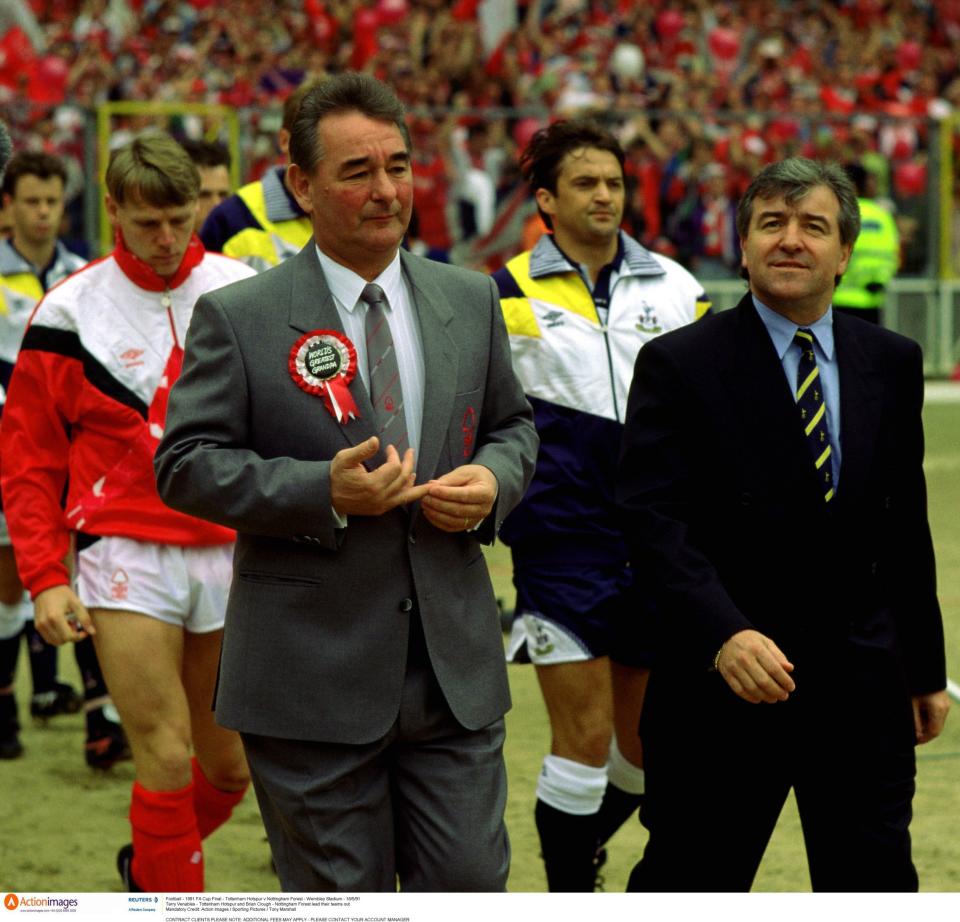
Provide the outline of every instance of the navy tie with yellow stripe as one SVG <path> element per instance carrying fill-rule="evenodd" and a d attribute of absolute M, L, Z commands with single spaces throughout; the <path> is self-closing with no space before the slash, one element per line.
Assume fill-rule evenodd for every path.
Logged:
<path fill-rule="evenodd" d="M 834 488 L 832 468 L 832 452 L 821 378 L 815 355 L 813 333 L 808 329 L 797 329 L 794 341 L 800 348 L 800 358 L 797 375 L 796 399 L 805 435 L 823 490 L 825 502 L 830 502 L 834 495 Z"/>

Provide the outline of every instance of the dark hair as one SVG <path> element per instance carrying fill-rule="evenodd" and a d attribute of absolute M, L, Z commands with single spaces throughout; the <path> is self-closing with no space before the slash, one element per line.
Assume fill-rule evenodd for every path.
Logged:
<path fill-rule="evenodd" d="M 65 187 L 67 180 L 67 173 L 65 165 L 60 158 L 48 153 L 32 151 L 22 151 L 13 155 L 9 161 L 3 179 L 2 192 L 13 197 L 15 193 L 18 180 L 25 175 L 33 175 L 43 180 L 58 176 Z"/>
<path fill-rule="evenodd" d="M 765 166 L 754 179 L 739 202 L 736 219 L 738 234 L 745 239 L 749 230 L 754 200 L 783 197 L 787 204 L 792 205 L 803 198 L 816 186 L 826 186 L 836 195 L 840 207 L 838 221 L 841 242 L 852 246 L 858 237 L 860 229 L 860 214 L 855 187 L 843 168 L 836 163 L 817 161 L 800 157 L 793 157 Z"/>
<path fill-rule="evenodd" d="M 310 89 L 302 100 L 291 130 L 290 145 L 290 160 L 306 172 L 312 172 L 324 155 L 320 141 L 318 127 L 320 121 L 330 114 L 354 111 L 373 119 L 394 124 L 400 132 L 407 150 L 411 147 L 403 106 L 390 89 L 369 75 L 350 72 L 329 77 Z"/>
<path fill-rule="evenodd" d="M 182 146 L 167 134 L 152 133 L 137 138 L 111 153 L 105 179 L 109 194 L 120 205 L 132 196 L 152 206 L 165 207 L 184 205 L 198 198 L 200 183 L 198 170 Z"/>
<path fill-rule="evenodd" d="M 222 166 L 229 169 L 231 162 L 231 155 L 226 146 L 218 142 L 202 140 L 185 139 L 181 144 L 193 163 L 199 168 L 211 168 Z"/>
<path fill-rule="evenodd" d="M 860 213 L 856 190 L 849 176 L 838 163 L 818 161 L 800 157 L 791 157 L 764 167 L 751 183 L 738 204 L 736 218 L 737 231 L 742 240 L 747 237 L 751 222 L 754 200 L 758 198 L 765 200 L 780 197 L 790 206 L 802 199 L 817 186 L 826 186 L 834 193 L 839 203 L 838 228 L 841 243 L 852 247 L 860 233 Z M 749 274 L 746 267 L 742 265 L 740 273 L 742 277 L 749 280 Z M 835 276 L 835 284 L 839 284 L 841 276 Z"/>
<path fill-rule="evenodd" d="M 606 151 L 614 155 L 623 171 L 626 156 L 621 145 L 614 135 L 592 119 L 571 119 L 558 121 L 535 132 L 520 157 L 521 172 L 534 194 L 541 187 L 555 194 L 563 160 L 570 152 L 588 148 Z M 553 227 L 549 216 L 540 211 L 540 216 L 548 227 Z"/>
<path fill-rule="evenodd" d="M 323 81 L 322 77 L 306 77 L 287 97 L 283 102 L 281 129 L 291 132 L 302 102 L 307 93 Z"/>

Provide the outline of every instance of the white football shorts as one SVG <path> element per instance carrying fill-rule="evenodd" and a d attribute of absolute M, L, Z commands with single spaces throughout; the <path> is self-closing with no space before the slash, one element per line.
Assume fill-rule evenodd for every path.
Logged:
<path fill-rule="evenodd" d="M 197 547 L 162 544 L 106 535 L 79 552 L 76 572 L 77 594 L 87 608 L 122 610 L 140 613 L 180 627 L 190 633 L 207 633 L 222 629 L 232 574 L 233 544 Z"/>

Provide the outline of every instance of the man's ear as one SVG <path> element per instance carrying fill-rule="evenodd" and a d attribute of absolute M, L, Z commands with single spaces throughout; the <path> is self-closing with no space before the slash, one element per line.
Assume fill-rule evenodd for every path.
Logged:
<path fill-rule="evenodd" d="M 308 214 L 312 213 L 313 207 L 311 192 L 312 183 L 308 174 L 296 163 L 291 163 L 287 169 L 287 179 L 288 187 L 303 210 Z"/>
<path fill-rule="evenodd" d="M 117 203 L 109 193 L 106 193 L 105 198 L 105 209 L 109 220 L 112 226 L 116 229 L 118 222 L 118 207 Z"/>
<path fill-rule="evenodd" d="M 853 247 L 851 244 L 843 244 L 841 250 L 841 258 L 837 273 L 839 275 L 843 275 L 847 270 Z"/>
<path fill-rule="evenodd" d="M 541 187 L 535 191 L 535 199 L 537 204 L 541 211 L 551 216 L 555 213 L 554 200 L 554 195 L 547 188 Z"/>

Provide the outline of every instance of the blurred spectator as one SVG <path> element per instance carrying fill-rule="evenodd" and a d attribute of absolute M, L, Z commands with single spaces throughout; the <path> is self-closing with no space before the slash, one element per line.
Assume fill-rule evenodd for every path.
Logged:
<path fill-rule="evenodd" d="M 960 105 L 960 4 L 928 1 L 798 0 L 788 7 L 778 0 L 687 0 L 674 4 L 640 4 L 616 0 L 279 0 L 270 4 L 249 0 L 220 5 L 203 0 L 66 0 L 29 4 L 14 0 L 3 8 L 36 11 L 37 31 L 9 19 L 0 39 L 0 95 L 19 146 L 83 156 L 84 135 L 75 118 L 106 100 L 152 100 L 220 103 L 244 108 L 242 163 L 246 180 L 257 180 L 274 165 L 279 106 L 308 74 L 330 73 L 356 66 L 391 84 L 409 108 L 439 123 L 454 114 L 466 153 L 457 165 L 457 193 L 466 204 L 449 228 L 452 238 L 491 228 L 514 185 L 501 183 L 489 155 L 509 153 L 511 128 L 528 118 L 594 112 L 610 121 L 625 145 L 635 144 L 627 176 L 639 200 L 628 203 L 627 219 L 648 246 L 680 253 L 689 213 L 702 177 L 686 163 L 699 141 L 728 172 L 732 199 L 764 163 L 794 154 L 859 162 L 878 176 L 880 196 L 896 194 L 898 209 L 922 231 L 903 268 L 924 271 L 925 162 L 932 137 L 929 119 L 942 120 Z M 187 136 L 200 137 L 194 116 L 188 116 Z M 661 186 L 655 200 L 647 188 L 655 179 Z M 513 124 L 503 124 L 504 109 L 512 111 Z M 485 140 L 480 123 L 491 125 Z"/>
<path fill-rule="evenodd" d="M 259 272 L 278 264 L 301 249 L 312 236 L 312 226 L 309 217 L 298 204 L 288 185 L 287 162 L 291 130 L 296 119 L 302 99 L 317 81 L 307 79 L 288 97 L 284 106 L 282 123 L 276 140 L 286 162 L 269 170 L 262 179 L 241 187 L 236 193 L 212 209 L 201 229 L 200 236 L 206 248 L 242 260 Z"/>
<path fill-rule="evenodd" d="M 39 26 L 31 6 L 23 0 L 5 0 L 0 5 L 0 34 L 7 34 L 14 29 L 19 29 L 29 41 L 35 50 L 42 50 L 46 47 L 43 32 Z"/>
<path fill-rule="evenodd" d="M 206 218 L 213 209 L 231 195 L 232 189 L 230 174 L 231 157 L 229 152 L 225 146 L 216 142 L 187 139 L 181 142 L 193 162 L 197 167 L 200 177 L 200 185 L 196 223 L 195 229 L 199 232 Z"/>
<path fill-rule="evenodd" d="M 448 125 L 437 125 L 430 119 L 414 119 L 411 124 L 412 148 L 412 168 L 414 188 L 414 205 L 417 217 L 418 237 L 430 250 L 447 252 L 453 243 L 448 222 L 448 202 L 450 186 L 454 177 L 454 169 L 444 149 L 449 134 Z"/>
<path fill-rule="evenodd" d="M 740 257 L 739 239 L 736 228 L 736 203 L 729 194 L 729 182 L 726 169 L 722 164 L 710 163 L 702 170 L 700 181 L 696 183 L 688 218 L 681 227 L 678 242 L 681 257 L 692 269 L 701 281 L 713 279 L 732 279 L 738 277 Z"/>
<path fill-rule="evenodd" d="M 456 179 L 455 186 L 456 225 L 458 239 L 469 239 L 486 234 L 492 227 L 496 208 L 497 182 L 503 162 L 504 150 L 492 143 L 490 126 L 481 120 L 465 126 L 458 126 L 450 132 L 451 151 Z"/>

